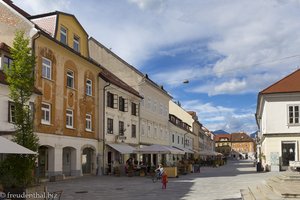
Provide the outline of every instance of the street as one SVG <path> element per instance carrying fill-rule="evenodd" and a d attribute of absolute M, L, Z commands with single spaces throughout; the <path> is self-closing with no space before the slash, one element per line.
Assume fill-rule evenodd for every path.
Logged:
<path fill-rule="evenodd" d="M 166 190 L 161 190 L 161 182 L 153 183 L 149 177 L 125 177 L 103 176 L 86 176 L 79 178 L 66 180 L 58 182 L 47 182 L 48 191 L 64 190 L 61 199 L 65 200 L 82 199 L 82 200 L 89 199 L 125 199 L 136 200 L 141 199 L 146 200 L 150 200 L 159 198 L 164 199 L 185 199 L 190 200 L 194 199 L 213 200 L 241 199 L 240 189 L 244 189 L 251 185 L 255 185 L 259 183 L 263 180 L 269 177 L 274 176 L 279 173 L 270 172 L 266 173 L 257 173 L 252 161 L 240 160 L 242 161 L 228 161 L 227 165 L 216 168 L 206 167 L 201 167 L 201 173 L 194 173 L 180 176 L 179 178 L 169 178 L 169 182 Z"/>

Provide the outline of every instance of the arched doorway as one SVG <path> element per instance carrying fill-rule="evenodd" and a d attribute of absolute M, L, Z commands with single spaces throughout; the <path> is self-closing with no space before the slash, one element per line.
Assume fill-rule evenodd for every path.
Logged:
<path fill-rule="evenodd" d="M 53 160 L 49 159 L 53 153 L 54 149 L 53 147 L 49 146 L 47 146 L 43 145 L 39 147 L 38 152 L 38 176 L 41 178 L 45 178 L 49 176 L 48 171 L 52 169 L 53 167 Z"/>
<path fill-rule="evenodd" d="M 82 173 L 85 174 L 91 174 L 93 172 L 94 168 L 94 160 L 95 154 L 94 156 L 95 152 L 94 149 L 93 149 L 89 147 L 85 148 L 84 147 L 82 154 Z"/>
<path fill-rule="evenodd" d="M 76 169 L 76 149 L 72 147 L 64 147 L 63 150 L 63 155 L 62 159 L 63 167 L 63 174 L 66 176 L 70 176 L 74 175 L 71 173 L 74 172 Z"/>

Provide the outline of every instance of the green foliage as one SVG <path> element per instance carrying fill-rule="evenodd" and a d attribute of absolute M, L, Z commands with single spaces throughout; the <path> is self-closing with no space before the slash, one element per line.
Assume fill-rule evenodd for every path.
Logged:
<path fill-rule="evenodd" d="M 32 112 L 29 107 L 29 101 L 33 92 L 34 84 L 34 77 L 33 72 L 35 64 L 35 58 L 32 54 L 31 49 L 29 46 L 29 39 L 25 38 L 23 30 L 16 33 L 12 48 L 10 49 L 13 62 L 10 68 L 5 68 L 6 79 L 9 85 L 10 93 L 9 95 L 15 106 L 15 122 L 16 132 L 14 136 L 13 141 L 33 151 L 37 152 L 39 146 L 38 143 L 38 138 L 33 132 L 33 125 Z M 35 165 L 36 155 L 9 155 L 0 165 L 0 180 L 7 186 L 25 187 L 32 184 L 33 178 L 33 172 Z"/>

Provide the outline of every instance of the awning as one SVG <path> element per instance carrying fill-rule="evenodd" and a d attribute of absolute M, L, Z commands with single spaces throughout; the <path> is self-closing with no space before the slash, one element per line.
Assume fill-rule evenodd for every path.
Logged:
<path fill-rule="evenodd" d="M 133 151 L 137 149 L 127 144 L 122 143 L 124 144 L 108 143 L 106 144 L 122 154 L 130 154 L 135 152 Z"/>
<path fill-rule="evenodd" d="M 218 155 L 218 153 L 213 151 L 204 150 L 200 150 L 199 154 L 201 155 L 199 156 L 213 156 Z"/>
<path fill-rule="evenodd" d="M 0 138 L 0 154 L 38 154 L 35 152 L 31 151 L 31 150 L 24 147 L 3 137 L 1 135 Z"/>
<path fill-rule="evenodd" d="M 179 147 L 173 146 L 173 147 L 183 151 L 186 153 L 189 153 L 194 154 L 194 151 L 191 150 L 183 147 Z"/>
<path fill-rule="evenodd" d="M 140 149 L 135 150 L 136 153 L 149 154 L 184 154 L 184 151 L 171 147 L 173 146 L 168 146 L 155 144 L 153 145 L 147 146 Z"/>

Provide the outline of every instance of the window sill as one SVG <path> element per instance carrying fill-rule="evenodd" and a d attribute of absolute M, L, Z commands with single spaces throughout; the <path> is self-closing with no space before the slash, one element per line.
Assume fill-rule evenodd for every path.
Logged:
<path fill-rule="evenodd" d="M 70 127 L 66 126 L 67 129 L 75 130 L 75 128 L 74 127 Z"/>
<path fill-rule="evenodd" d="M 53 125 L 50 123 L 45 122 L 41 122 L 42 125 L 51 126 Z"/>
<path fill-rule="evenodd" d="M 86 132 L 92 133 L 93 131 L 90 129 L 85 129 Z"/>
<path fill-rule="evenodd" d="M 42 79 L 52 82 L 54 82 L 54 80 L 52 79 L 48 79 L 50 78 L 44 77 L 42 75 Z"/>

